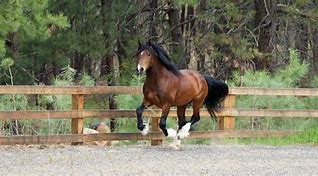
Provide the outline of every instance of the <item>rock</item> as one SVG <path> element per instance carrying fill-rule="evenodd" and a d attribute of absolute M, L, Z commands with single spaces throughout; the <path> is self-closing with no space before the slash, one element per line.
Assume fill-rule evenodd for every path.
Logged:
<path fill-rule="evenodd" d="M 83 130 L 83 134 L 93 134 L 100 133 L 96 130 L 88 128 L 84 128 Z"/>
<path fill-rule="evenodd" d="M 110 128 L 104 123 L 102 122 L 98 124 L 94 127 L 97 129 L 85 128 L 83 130 L 83 134 L 89 134 L 106 133 L 110 133 Z M 108 146 L 112 145 L 112 142 L 110 141 L 94 141 L 92 142 L 88 142 L 88 144 L 91 144 L 103 146 Z"/>
<path fill-rule="evenodd" d="M 40 145 L 39 145 L 38 149 L 42 150 L 50 147 L 46 146 L 48 145 L 42 144 Z"/>
<path fill-rule="evenodd" d="M 100 133 L 110 133 L 110 128 L 104 123 L 102 122 L 97 125 L 96 130 L 97 131 Z"/>

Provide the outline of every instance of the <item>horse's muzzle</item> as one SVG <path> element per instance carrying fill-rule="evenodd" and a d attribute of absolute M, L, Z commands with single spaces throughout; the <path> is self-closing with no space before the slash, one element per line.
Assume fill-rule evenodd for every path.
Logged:
<path fill-rule="evenodd" d="M 139 76 L 140 75 L 144 73 L 144 68 L 138 64 L 137 68 L 137 72 Z"/>

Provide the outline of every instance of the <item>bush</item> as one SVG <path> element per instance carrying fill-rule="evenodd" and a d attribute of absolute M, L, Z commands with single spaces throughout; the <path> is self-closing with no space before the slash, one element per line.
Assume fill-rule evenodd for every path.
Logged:
<path fill-rule="evenodd" d="M 291 88 L 299 86 L 299 83 L 302 78 L 308 71 L 309 65 L 304 62 L 302 63 L 299 58 L 297 52 L 290 50 L 290 60 L 289 64 L 276 73 L 271 74 L 265 71 L 249 71 L 243 74 L 239 73 L 235 73 L 233 79 L 230 83 L 231 86 L 256 87 L 272 87 L 277 88 L 279 87 L 286 88 L 290 87 Z M 282 96 L 237 96 L 236 108 L 241 108 L 271 109 L 299 109 L 314 108 L 316 103 L 310 98 L 302 98 Z M 252 118 L 249 120 L 239 119 L 237 124 L 237 128 L 260 129 L 287 129 L 289 128 L 304 129 L 313 124 L 318 124 L 316 120 L 312 119 L 295 119 L 291 120 L 290 118 Z"/>
<path fill-rule="evenodd" d="M 38 95 L 35 97 L 23 95 L 0 95 L 0 110 L 70 110 L 72 107 L 72 95 Z M 16 130 L 20 134 L 65 134 L 70 133 L 70 126 L 71 128 L 70 120 L 62 119 L 51 119 L 43 117 L 45 119 L 37 120 L 26 120 L 4 121 L 0 121 L 0 127 L 3 132 L 7 135 L 17 134 Z M 73 85 L 74 79 L 76 72 L 77 71 L 70 67 L 65 67 L 60 75 L 53 81 L 53 85 L 58 86 L 69 86 Z M 86 86 L 93 86 L 95 83 L 94 79 L 86 74 L 81 75 L 79 83 Z M 7 62 L 1 64 L 0 67 L 10 64 L 8 60 Z M 37 104 L 36 102 L 31 103 L 31 98 L 36 99 Z"/>

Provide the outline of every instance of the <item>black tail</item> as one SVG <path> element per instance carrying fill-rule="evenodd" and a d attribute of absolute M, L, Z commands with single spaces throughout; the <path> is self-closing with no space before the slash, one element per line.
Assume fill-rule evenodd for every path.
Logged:
<path fill-rule="evenodd" d="M 204 102 L 208 111 L 211 116 L 212 117 L 216 118 L 215 112 L 217 112 L 220 108 L 220 102 L 226 97 L 229 92 L 228 86 L 224 82 L 219 80 L 215 80 L 210 76 L 205 76 L 208 86 L 208 94 Z"/>

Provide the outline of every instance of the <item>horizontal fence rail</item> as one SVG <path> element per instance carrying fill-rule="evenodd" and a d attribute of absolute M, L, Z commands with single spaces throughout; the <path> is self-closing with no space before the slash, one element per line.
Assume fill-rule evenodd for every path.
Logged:
<path fill-rule="evenodd" d="M 142 94 L 142 88 L 138 86 L 94 86 L 90 87 L 76 86 L 67 86 L 63 87 L 53 86 L 26 86 L 0 86 L 0 94 L 111 94 Z M 238 88 L 231 88 L 229 92 L 230 95 L 268 95 L 291 96 L 318 96 L 318 89 L 314 88 L 262 88 L 252 87 L 254 88 L 246 87 L 240 87 Z"/>
<path fill-rule="evenodd" d="M 238 95 L 258 95 L 277 96 L 310 96 L 310 97 L 314 96 L 318 96 L 318 89 L 312 88 L 253 88 L 243 87 L 241 88 L 231 88 L 229 94 Z"/>
<path fill-rule="evenodd" d="M 141 87 L 135 86 L 93 86 L 89 87 L 77 86 L 67 86 L 63 87 L 53 86 L 0 86 L 0 94 L 36 94 L 70 94 L 68 95 L 75 94 L 83 94 L 87 95 L 92 94 L 140 94 L 143 92 L 142 91 Z"/>
<path fill-rule="evenodd" d="M 70 86 L 66 87 L 44 86 L 19 86 L 0 86 L 0 94 L 35 94 L 44 95 L 48 94 L 59 95 L 72 95 L 72 110 L 64 111 L 53 110 L 47 111 L 29 111 L 25 110 L 15 111 L 0 111 L 0 120 L 20 120 L 43 119 L 72 119 L 72 134 L 66 135 L 43 135 L 21 136 L 0 136 L 0 145 L 14 144 L 73 143 L 96 141 L 127 140 L 151 140 L 153 144 L 161 144 L 164 137 L 157 126 L 157 122 L 161 114 L 161 110 L 157 109 L 152 109 L 144 111 L 144 116 L 152 119 L 152 132 L 146 136 L 136 133 L 115 133 L 93 134 L 82 134 L 83 130 L 83 123 L 85 118 L 136 118 L 135 110 L 129 109 L 126 110 L 122 109 L 113 110 L 97 109 L 84 109 L 84 95 L 103 94 L 142 94 L 142 88 L 129 86 L 96 86 L 92 87 Z M 224 109 L 217 113 L 219 120 L 217 125 L 219 130 L 213 131 L 195 131 L 190 133 L 189 139 L 205 138 L 234 137 L 265 137 L 272 136 L 277 137 L 301 133 L 298 131 L 266 131 L 234 130 L 235 121 L 235 117 L 279 117 L 296 118 L 301 117 L 318 118 L 318 109 L 309 110 L 299 109 L 295 110 L 267 109 L 241 109 L 235 108 L 235 100 L 238 95 L 244 96 L 248 95 L 259 96 L 287 96 L 310 97 L 318 96 L 318 89 L 306 88 L 231 88 L 229 93 L 224 102 Z M 168 115 L 172 117 L 177 117 L 176 109 L 172 109 Z M 201 109 L 201 117 L 210 115 L 205 109 Z M 192 110 L 186 110 L 186 116 L 192 116 Z"/>
<path fill-rule="evenodd" d="M 37 119 L 49 119 L 80 118 L 100 118 L 104 117 L 111 118 L 135 118 L 136 114 L 135 110 L 72 110 L 70 111 L 0 111 L 0 120 L 9 120 L 22 119 L 26 120 Z M 318 110 L 284 110 L 262 109 L 225 109 L 221 111 L 223 112 L 216 113 L 217 116 L 222 117 L 230 116 L 241 117 L 291 117 L 305 117 L 318 118 Z M 143 114 L 146 117 L 159 117 L 161 114 L 161 110 L 145 110 Z M 177 117 L 177 111 L 173 108 L 169 113 L 169 117 Z M 209 112 L 205 110 L 201 110 L 200 115 L 203 117 L 209 116 Z M 190 110 L 186 110 L 186 116 L 192 116 L 192 110 L 188 109 Z"/>
<path fill-rule="evenodd" d="M 144 136 L 138 133 L 111 133 L 89 134 L 81 134 L 59 135 L 46 135 L 20 136 L 4 137 L 0 137 L 0 144 L 12 145 L 13 144 L 27 144 L 25 145 L 34 144 L 46 144 L 69 143 L 87 142 L 98 141 L 126 140 L 162 140 L 166 137 L 160 132 L 152 132 Z M 219 138 L 248 137 L 283 137 L 287 135 L 296 134 L 301 133 L 298 131 L 270 131 L 264 130 L 260 131 L 244 130 L 239 130 L 235 131 L 208 131 L 200 132 L 194 131 L 190 133 L 189 139 L 198 139 Z"/>

